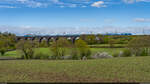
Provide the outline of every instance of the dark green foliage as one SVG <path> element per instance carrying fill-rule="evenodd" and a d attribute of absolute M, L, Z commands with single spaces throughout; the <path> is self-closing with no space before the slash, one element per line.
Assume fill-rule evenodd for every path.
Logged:
<path fill-rule="evenodd" d="M 125 49 L 122 54 L 121 57 L 128 57 L 132 56 L 132 53 L 129 49 Z"/>
<path fill-rule="evenodd" d="M 48 47 L 48 44 L 46 40 L 43 40 L 40 44 L 39 42 L 39 47 Z"/>
<path fill-rule="evenodd" d="M 113 54 L 113 57 L 119 57 L 120 53 L 117 52 Z"/>
<path fill-rule="evenodd" d="M 150 53 L 149 48 L 143 48 L 141 51 L 140 56 L 149 56 L 149 51 Z"/>
<path fill-rule="evenodd" d="M 15 49 L 16 40 L 16 36 L 14 34 L 8 33 L 4 32 L 6 33 L 1 33 L 0 36 L 0 46 L 4 46 L 3 47 L 7 49 L 5 50 L 10 50 Z"/>
<path fill-rule="evenodd" d="M 66 55 L 66 53 L 70 46 L 71 45 L 69 41 L 66 41 L 68 40 L 64 38 L 60 38 L 55 42 L 53 42 L 50 49 L 52 52 L 52 58 L 55 59 L 62 59 L 62 57 Z"/>
<path fill-rule="evenodd" d="M 22 40 L 18 42 L 16 46 L 18 50 L 19 49 L 21 52 L 23 60 L 24 59 L 32 59 L 34 54 L 34 46 L 33 42 L 29 41 L 26 41 Z"/>
<path fill-rule="evenodd" d="M 79 56 L 81 60 L 83 57 L 90 58 L 91 52 L 89 47 L 86 42 L 80 39 L 76 41 L 75 44 L 75 45 L 78 50 Z"/>
<path fill-rule="evenodd" d="M 90 51 L 92 50 L 88 49 L 86 55 L 84 55 L 88 58 L 86 59 L 90 59 L 91 57 L 92 52 Z"/>
<path fill-rule="evenodd" d="M 3 56 L 6 52 L 7 50 L 5 48 L 1 48 L 0 51 L 1 55 Z"/>
<path fill-rule="evenodd" d="M 125 50 L 118 52 L 114 53 L 113 56 L 114 57 L 128 57 L 132 56 L 132 52 L 128 49 L 125 49 Z"/>
<path fill-rule="evenodd" d="M 73 60 L 77 60 L 81 58 L 79 57 L 77 48 L 72 48 L 71 51 L 71 55 Z"/>
<path fill-rule="evenodd" d="M 145 56 L 146 54 L 146 57 L 149 53 L 150 43 L 150 36 L 144 36 L 140 37 L 140 36 L 135 38 L 129 42 L 128 47 L 132 52 L 135 56 Z"/>
<path fill-rule="evenodd" d="M 40 53 L 36 53 L 34 56 L 34 59 L 49 59 L 49 55 L 41 52 L 38 52 Z"/>

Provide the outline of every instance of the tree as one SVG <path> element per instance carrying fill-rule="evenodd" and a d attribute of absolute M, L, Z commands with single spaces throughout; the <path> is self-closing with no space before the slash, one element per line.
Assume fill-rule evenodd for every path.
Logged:
<path fill-rule="evenodd" d="M 2 40 L 1 38 L 0 43 L 0 51 L 1 55 L 4 55 L 7 50 L 7 45 L 4 39 Z"/>
<path fill-rule="evenodd" d="M 78 50 L 80 58 L 81 59 L 84 57 L 90 58 L 91 52 L 89 47 L 86 42 L 80 39 L 76 41 L 75 44 L 75 45 Z"/>
<path fill-rule="evenodd" d="M 34 47 L 33 42 L 29 41 L 22 40 L 18 42 L 16 46 L 17 48 L 17 49 L 21 50 L 22 56 L 22 58 L 27 59 L 32 59 L 34 54 L 34 48 L 33 50 Z"/>
<path fill-rule="evenodd" d="M 93 45 L 91 44 L 96 44 L 96 36 L 92 34 L 90 35 L 82 35 L 80 36 L 83 41 L 84 39 L 84 41 L 88 43 L 86 44 Z"/>
<path fill-rule="evenodd" d="M 63 59 L 63 55 L 64 57 L 66 55 L 67 49 L 70 45 L 70 43 L 67 39 L 63 38 L 59 38 L 56 42 L 53 42 L 50 48 L 51 52 L 52 50 L 53 58 L 56 59 Z"/>
<path fill-rule="evenodd" d="M 128 43 L 128 46 L 127 46 L 133 52 L 133 54 L 135 54 L 137 56 L 141 55 L 141 53 L 144 53 L 145 54 L 145 52 L 150 53 L 149 47 L 150 48 L 150 36 L 142 36 L 141 38 L 140 36 L 136 37 L 133 39 Z M 144 51 L 144 52 L 143 52 Z"/>
<path fill-rule="evenodd" d="M 0 40 L 2 43 L 0 44 L 2 47 L 2 44 L 4 49 L 5 47 L 5 50 L 15 49 L 16 40 L 16 36 L 13 34 L 9 33 L 5 32 L 7 33 L 0 33 Z"/>
<path fill-rule="evenodd" d="M 45 40 L 41 41 L 41 43 L 39 45 L 39 47 L 48 47 L 48 44 L 46 40 Z"/>
<path fill-rule="evenodd" d="M 102 43 L 104 44 L 108 44 L 109 42 L 109 37 L 110 36 L 106 35 L 102 37 Z"/>
<path fill-rule="evenodd" d="M 114 39 L 110 39 L 108 43 L 109 43 L 111 49 L 112 47 L 113 49 L 115 42 L 115 40 Z"/>
<path fill-rule="evenodd" d="M 97 37 L 98 38 L 97 43 L 104 43 L 104 35 L 98 34 Z"/>
<path fill-rule="evenodd" d="M 96 43 L 96 36 L 94 35 L 88 35 L 87 38 L 88 45 L 89 43 L 91 45 Z"/>

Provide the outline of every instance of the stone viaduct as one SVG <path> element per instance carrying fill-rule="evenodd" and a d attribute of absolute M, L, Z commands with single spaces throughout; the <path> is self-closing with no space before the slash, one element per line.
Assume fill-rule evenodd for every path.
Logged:
<path fill-rule="evenodd" d="M 48 43 L 51 41 L 55 41 L 59 39 L 61 37 L 65 38 L 69 40 L 73 43 L 76 42 L 74 41 L 80 38 L 80 35 L 57 35 L 55 36 L 17 36 L 17 41 L 22 40 L 27 40 L 36 41 L 40 43 L 43 41 L 46 41 Z"/>

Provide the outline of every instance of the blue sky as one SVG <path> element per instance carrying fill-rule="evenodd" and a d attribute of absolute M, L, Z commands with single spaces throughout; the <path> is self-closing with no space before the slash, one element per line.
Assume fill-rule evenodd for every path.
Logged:
<path fill-rule="evenodd" d="M 142 34 L 143 32 L 149 34 L 150 28 L 150 0 L 0 0 L 0 31 L 2 32 L 7 31 L 21 35 L 29 33 L 44 34 L 62 34 L 65 32 L 69 34 L 76 33 L 96 33 L 117 32 L 129 32 L 137 34 Z"/>

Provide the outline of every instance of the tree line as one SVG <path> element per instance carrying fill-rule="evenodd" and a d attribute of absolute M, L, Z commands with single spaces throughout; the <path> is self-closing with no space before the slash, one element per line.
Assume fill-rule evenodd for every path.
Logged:
<path fill-rule="evenodd" d="M 5 33 L 0 33 L 0 51 L 1 55 L 4 55 L 6 51 L 14 50 L 18 49 L 22 54 L 22 58 L 27 59 L 37 58 L 38 60 L 40 57 L 39 53 L 40 54 L 44 54 L 42 52 L 38 53 L 36 57 L 34 57 L 35 53 L 35 48 L 44 47 L 49 47 L 50 50 L 52 55 L 52 59 L 66 59 L 64 58 L 68 56 L 66 55 L 70 55 L 72 59 L 81 59 L 85 58 L 90 59 L 91 53 L 90 47 L 87 45 L 102 44 L 111 44 L 109 45 L 118 44 L 127 44 L 125 52 L 129 54 L 128 55 L 132 53 L 132 55 L 138 56 L 150 55 L 150 48 L 149 50 L 150 44 L 150 37 L 149 35 L 137 36 L 119 36 L 99 35 L 101 34 L 96 35 L 90 34 L 92 35 L 82 35 L 81 34 L 80 39 L 76 40 L 74 44 L 70 41 L 65 38 L 60 38 L 56 41 L 52 41 L 48 46 L 46 41 L 43 41 L 40 43 L 36 41 L 24 40 L 22 40 L 18 42 L 16 40 L 16 36 L 17 35 L 6 32 L 3 32 Z M 45 57 L 49 57 L 47 56 L 45 55 Z"/>

